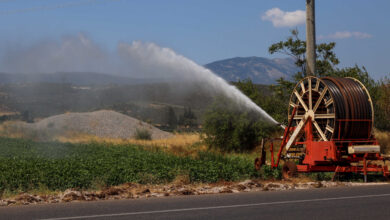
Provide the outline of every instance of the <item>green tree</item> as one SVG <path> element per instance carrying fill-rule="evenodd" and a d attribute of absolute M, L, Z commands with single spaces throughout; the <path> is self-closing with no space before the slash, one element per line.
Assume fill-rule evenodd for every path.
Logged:
<path fill-rule="evenodd" d="M 175 128 L 177 127 L 178 122 L 177 117 L 174 110 L 170 105 L 167 109 L 166 118 L 166 123 L 169 127 L 174 129 Z"/>
<path fill-rule="evenodd" d="M 21 120 L 26 122 L 29 123 L 33 123 L 34 121 L 34 119 L 30 111 L 26 110 L 24 110 L 21 114 Z"/>
<path fill-rule="evenodd" d="M 277 43 L 272 44 L 269 48 L 269 53 L 272 54 L 277 53 L 281 53 L 292 57 L 295 61 L 296 66 L 301 69 L 295 75 L 293 80 L 298 81 L 305 77 L 306 71 L 306 59 L 305 55 L 306 49 L 306 41 L 301 40 L 299 37 L 299 33 L 297 29 L 293 29 L 295 30 L 291 30 L 291 36 L 288 37 L 286 41 L 281 41 Z M 335 70 L 335 66 L 340 63 L 333 50 L 337 44 L 334 41 L 329 43 L 321 43 L 316 46 L 316 53 L 317 57 L 316 64 L 317 72 L 318 76 L 331 75 Z"/>
<path fill-rule="evenodd" d="M 236 104 L 227 98 L 225 97 L 217 97 L 215 101 L 204 115 L 203 132 L 203 139 L 210 148 L 214 148 L 229 152 L 230 151 L 240 152 L 245 151 L 249 151 L 253 149 L 258 145 L 261 138 L 269 137 L 278 128 L 263 121 L 261 117 L 257 112 L 251 111 Z M 272 99 L 272 95 L 260 92 L 258 85 L 253 84 L 251 80 L 247 79 L 233 84 L 254 102 L 265 110 L 272 116 L 276 116 L 281 115 L 280 111 L 284 111 L 273 106 L 280 101 Z M 280 117 L 273 117 L 277 120 L 280 120 Z"/>
<path fill-rule="evenodd" d="M 193 127 L 197 126 L 197 118 L 193 111 L 192 111 L 190 107 L 185 107 L 184 109 L 184 113 L 179 118 L 178 124 L 188 127 Z"/>
<path fill-rule="evenodd" d="M 337 44 L 334 41 L 329 43 L 321 43 L 316 46 L 316 53 L 317 57 L 316 64 L 317 71 L 316 72 L 316 76 L 321 77 L 329 76 L 344 77 L 353 77 L 358 79 L 370 89 L 376 86 L 375 82 L 369 75 L 367 71 L 364 66 L 360 67 L 356 64 L 354 67 L 338 68 L 339 60 L 333 50 Z M 296 73 L 292 82 L 282 79 L 278 79 L 278 85 L 283 88 L 292 90 L 294 85 L 300 80 L 305 77 L 305 73 L 306 59 L 305 55 L 306 47 L 306 42 L 299 39 L 297 30 L 291 30 L 291 36 L 285 41 L 281 41 L 277 43 L 273 44 L 269 47 L 269 54 L 279 53 L 288 55 L 294 59 L 295 59 L 295 63 L 301 70 Z"/>
<path fill-rule="evenodd" d="M 378 129 L 382 130 L 386 130 L 390 131 L 390 78 L 385 77 L 379 84 L 377 91 L 377 95 L 375 105 L 375 124 Z M 390 73 L 389 76 L 390 77 Z"/>
<path fill-rule="evenodd" d="M 268 137 L 275 128 L 261 121 L 256 113 L 244 111 L 238 106 L 225 97 L 218 97 L 213 104 L 205 114 L 204 119 L 202 136 L 204 141 L 209 148 L 219 149 L 224 152 L 240 152 L 253 150 L 258 145 L 261 138 Z"/>
<path fill-rule="evenodd" d="M 242 81 L 239 81 L 234 85 L 247 96 L 256 104 L 259 106 L 275 119 L 277 121 L 281 123 L 287 123 L 287 117 L 285 116 L 287 111 L 287 107 L 288 103 L 283 102 L 284 99 L 280 99 L 277 95 L 276 97 L 275 92 L 260 92 L 258 86 L 252 83 L 251 79 L 247 79 Z M 279 90 L 286 97 L 291 95 L 289 94 L 285 94 L 285 90 Z M 276 105 L 279 108 L 275 108 Z"/>

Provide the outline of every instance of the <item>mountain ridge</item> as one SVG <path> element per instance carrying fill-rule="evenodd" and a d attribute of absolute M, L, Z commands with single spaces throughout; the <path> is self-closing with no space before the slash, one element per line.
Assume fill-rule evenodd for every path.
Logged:
<path fill-rule="evenodd" d="M 250 56 L 252 57 L 237 57 L 215 61 L 204 66 L 223 78 L 229 82 L 235 82 L 239 80 L 251 79 L 253 83 L 260 84 L 274 84 L 281 77 L 288 79 L 292 79 L 292 77 L 298 70 L 292 58 L 275 58 L 271 59 L 263 57 Z M 168 83 L 173 80 L 179 80 L 172 78 L 159 79 L 157 78 L 133 78 L 128 76 L 103 73 L 87 72 L 66 72 L 44 73 L 8 73 L 0 72 L 0 84 L 35 83 L 65 83 L 82 86 L 83 85 L 100 85 L 115 84 L 119 85 L 150 84 L 163 82 Z"/>
<path fill-rule="evenodd" d="M 292 77 L 298 70 L 295 64 L 293 59 L 289 58 L 273 58 L 273 59 L 262 57 L 253 56 L 249 57 L 237 57 L 220 60 L 209 63 L 204 66 L 209 69 L 226 80 L 229 81 L 236 81 L 240 80 L 251 79 L 254 83 L 261 84 L 274 84 L 276 80 L 282 77 L 286 79 L 292 79 Z"/>

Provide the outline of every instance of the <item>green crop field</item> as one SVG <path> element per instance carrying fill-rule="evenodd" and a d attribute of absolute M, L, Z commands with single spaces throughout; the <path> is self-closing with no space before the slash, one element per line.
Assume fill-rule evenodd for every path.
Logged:
<path fill-rule="evenodd" d="M 178 175 L 186 175 L 191 182 L 216 182 L 221 180 L 234 181 L 249 178 L 254 178 L 260 176 L 253 168 L 253 158 L 240 155 L 225 155 L 209 152 L 198 152 L 196 156 L 178 156 L 153 148 L 142 147 L 133 145 L 116 145 L 100 143 L 80 144 L 58 143 L 54 142 L 46 143 L 41 143 L 18 139 L 0 138 L 0 193 L 6 191 L 10 192 L 36 190 L 34 189 L 62 190 L 70 188 L 89 189 L 99 186 L 110 186 L 129 182 L 144 183 L 167 183 L 173 181 Z"/>

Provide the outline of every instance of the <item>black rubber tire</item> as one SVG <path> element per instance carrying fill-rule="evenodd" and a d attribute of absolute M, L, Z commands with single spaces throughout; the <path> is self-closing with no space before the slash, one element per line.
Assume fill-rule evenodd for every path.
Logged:
<path fill-rule="evenodd" d="M 262 166 L 261 159 L 260 158 L 256 158 L 254 162 L 255 168 L 256 170 L 260 170 Z"/>
<path fill-rule="evenodd" d="M 283 179 L 290 179 L 294 177 L 296 177 L 297 173 L 297 167 L 295 163 L 296 162 L 290 161 L 286 161 L 283 166 L 282 169 L 282 173 Z"/>

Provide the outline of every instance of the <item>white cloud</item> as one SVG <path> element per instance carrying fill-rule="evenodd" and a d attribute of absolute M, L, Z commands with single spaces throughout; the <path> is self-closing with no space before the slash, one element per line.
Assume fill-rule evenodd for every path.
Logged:
<path fill-rule="evenodd" d="M 370 38 L 373 36 L 370 34 L 362 32 L 357 32 L 343 31 L 339 31 L 332 34 L 326 35 L 319 35 L 318 39 L 344 39 L 348 38 L 365 39 Z"/>
<path fill-rule="evenodd" d="M 291 27 L 303 24 L 305 23 L 306 16 L 306 12 L 302 10 L 298 10 L 290 12 L 284 11 L 278 8 L 272 8 L 264 13 L 261 18 L 262 20 L 267 21 L 271 21 L 274 27 Z"/>

